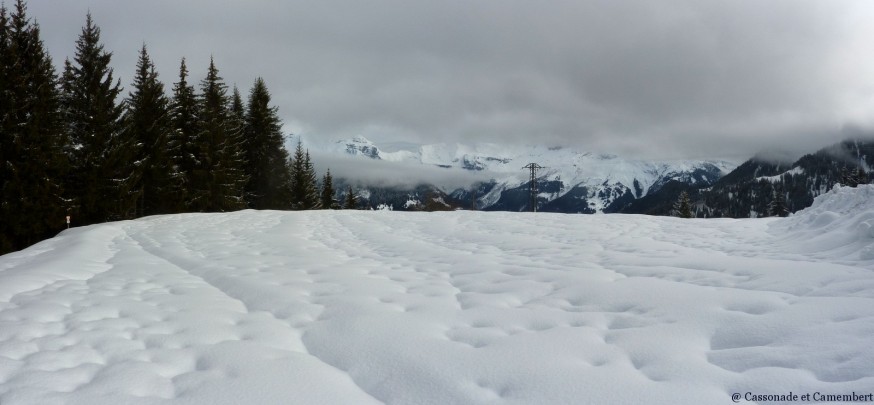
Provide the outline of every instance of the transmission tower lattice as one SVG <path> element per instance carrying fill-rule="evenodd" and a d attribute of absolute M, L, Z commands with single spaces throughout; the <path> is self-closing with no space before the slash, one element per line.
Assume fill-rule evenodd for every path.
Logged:
<path fill-rule="evenodd" d="M 522 168 L 530 170 L 530 206 L 532 212 L 537 212 L 537 195 L 536 174 L 537 170 L 545 168 L 536 163 L 530 163 Z"/>

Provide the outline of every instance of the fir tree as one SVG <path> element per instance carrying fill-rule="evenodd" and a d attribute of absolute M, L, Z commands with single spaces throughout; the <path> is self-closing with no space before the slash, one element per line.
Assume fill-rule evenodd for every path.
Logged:
<path fill-rule="evenodd" d="M 170 213 L 177 210 L 179 193 L 182 179 L 174 159 L 178 154 L 178 143 L 173 141 L 169 110 L 169 101 L 164 93 L 164 86 L 158 79 L 158 75 L 144 45 L 142 46 L 132 87 L 133 89 L 126 101 L 125 129 L 141 146 L 137 161 L 141 163 L 142 175 L 138 186 L 141 194 L 139 215 L 148 215 Z"/>
<path fill-rule="evenodd" d="M 231 101 L 231 105 L 230 110 L 233 118 L 240 127 L 244 126 L 246 115 L 245 106 L 244 106 L 241 95 L 236 85 L 234 85 L 232 92 Z"/>
<path fill-rule="evenodd" d="M 200 112 L 198 123 L 199 133 L 196 141 L 199 147 L 198 164 L 194 172 L 194 208 L 203 211 L 230 211 L 245 208 L 244 189 L 247 180 L 244 170 L 244 160 L 240 129 L 233 117 L 227 95 L 227 87 L 219 75 L 213 60 L 211 60 L 206 78 L 201 81 Z"/>
<path fill-rule="evenodd" d="M 673 213 L 674 216 L 682 218 L 693 218 L 693 214 L 691 208 L 691 203 L 687 192 L 683 191 L 680 195 L 677 201 L 674 206 Z"/>
<path fill-rule="evenodd" d="M 775 187 L 773 194 L 773 198 L 769 206 L 769 215 L 774 216 L 784 217 L 788 216 L 789 212 L 786 202 L 785 195 L 783 188 L 778 186 L 779 187 Z"/>
<path fill-rule="evenodd" d="M 308 150 L 305 153 L 304 167 L 305 169 L 305 181 L 306 189 L 304 203 L 305 209 L 317 209 L 321 208 L 320 195 L 317 185 L 317 179 L 314 166 L 311 160 Z"/>
<path fill-rule="evenodd" d="M 290 177 L 292 204 L 292 209 L 297 210 L 305 210 L 314 208 L 318 200 L 318 195 L 315 191 L 315 177 L 313 168 L 309 157 L 309 153 L 304 151 L 301 141 L 299 140 L 293 156 L 290 163 Z"/>
<path fill-rule="evenodd" d="M 324 209 L 339 209 L 339 203 L 334 197 L 335 194 L 333 186 L 333 181 L 329 168 L 323 177 L 322 181 L 321 200 L 321 207 Z"/>
<path fill-rule="evenodd" d="M 245 119 L 246 111 L 239 91 L 236 85 L 234 85 L 231 92 L 229 109 L 230 115 L 230 121 L 236 135 L 238 144 L 244 160 L 242 167 L 241 167 L 245 174 L 248 163 L 246 160 L 246 139 L 244 131 L 245 129 Z M 243 194 L 245 205 L 248 201 L 245 191 L 245 183 L 244 185 Z M 249 184 L 247 179 L 246 184 Z"/>
<path fill-rule="evenodd" d="M 281 129 L 282 124 L 278 116 L 276 107 L 270 106 L 270 95 L 263 80 L 259 78 L 255 82 L 248 99 L 248 107 L 246 112 L 244 130 L 246 157 L 246 172 L 249 178 L 246 189 L 247 199 L 251 208 L 260 209 L 289 209 L 292 196 L 290 188 L 291 177 L 286 165 L 288 154 L 284 147 L 284 141 Z"/>
<path fill-rule="evenodd" d="M 195 187 L 195 171 L 200 163 L 198 159 L 200 150 L 197 138 L 199 134 L 198 125 L 198 104 L 193 85 L 188 84 L 188 72 L 184 57 L 180 62 L 179 81 L 174 84 L 170 112 L 172 129 L 170 143 L 178 146 L 172 150 L 177 153 L 172 159 L 178 166 L 180 177 L 181 187 L 178 191 L 176 211 L 180 212 L 190 209 L 196 209 L 195 194 L 189 191 Z"/>
<path fill-rule="evenodd" d="M 343 209 L 353 209 L 353 210 L 358 208 L 358 202 L 354 192 L 351 185 L 347 188 L 344 205 Z"/>
<path fill-rule="evenodd" d="M 868 175 L 862 167 L 861 166 L 857 168 L 856 173 L 856 177 L 857 183 L 858 185 L 869 184 L 870 180 Z"/>
<path fill-rule="evenodd" d="M 290 181 L 291 205 L 291 209 L 296 210 L 302 209 L 303 201 L 303 197 L 305 194 L 305 183 L 304 172 L 305 168 L 304 163 L 304 151 L 302 146 L 302 142 L 299 139 L 294 152 L 289 161 L 288 166 Z"/>
<path fill-rule="evenodd" d="M 44 238 L 51 236 L 63 227 L 66 202 L 62 198 L 62 187 L 66 158 L 64 151 L 65 139 L 61 130 L 57 76 L 52 62 L 40 37 L 39 27 L 27 17 L 24 1 L 18 0 L 11 15 L 4 6 L 0 6 L 0 254 L 23 248 Z"/>
<path fill-rule="evenodd" d="M 117 102 L 121 89 L 120 83 L 113 80 L 113 72 L 109 65 L 112 55 L 104 50 L 100 40 L 100 30 L 94 23 L 89 12 L 86 18 L 86 23 L 76 43 L 75 64 L 66 61 L 62 81 L 62 104 L 68 131 L 72 144 L 70 188 L 75 201 L 74 218 L 78 213 L 81 223 L 91 223 L 135 217 L 141 162 L 136 161 L 140 147 L 136 139 L 122 129 L 123 106 Z"/>

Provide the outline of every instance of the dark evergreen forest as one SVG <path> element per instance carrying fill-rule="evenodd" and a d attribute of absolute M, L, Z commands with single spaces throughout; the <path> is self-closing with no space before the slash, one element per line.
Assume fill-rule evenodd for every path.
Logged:
<path fill-rule="evenodd" d="M 196 88 L 191 81 L 185 59 L 181 59 L 178 74 L 170 86 L 164 85 L 150 57 L 147 46 L 143 45 L 127 92 L 111 67 L 113 54 L 101 45 L 101 30 L 88 13 L 76 43 L 74 56 L 65 60 L 59 73 L 41 38 L 39 25 L 27 15 L 26 1 L 17 0 L 13 7 L 0 6 L 0 214 L 0 254 L 21 249 L 57 234 L 67 226 L 65 219 L 70 216 L 72 227 L 152 215 L 191 212 L 220 212 L 244 209 L 300 209 L 339 208 L 328 172 L 319 190 L 313 162 L 300 144 L 292 157 L 285 148 L 281 122 L 264 79 L 256 78 L 245 102 L 236 87 L 230 92 L 213 60 Z"/>

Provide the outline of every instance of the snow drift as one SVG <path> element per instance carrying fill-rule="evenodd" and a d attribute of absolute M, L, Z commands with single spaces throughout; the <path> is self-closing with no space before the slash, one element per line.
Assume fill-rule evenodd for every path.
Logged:
<path fill-rule="evenodd" d="M 832 257 L 841 259 L 866 261 L 874 267 L 874 185 L 868 184 L 853 188 L 836 186 L 829 192 L 815 199 L 812 206 L 783 221 L 776 223 L 772 226 L 775 235 L 787 235 L 787 249 L 825 257 Z"/>
<path fill-rule="evenodd" d="M 874 282 L 872 185 L 855 189 L 838 188 L 818 199 L 812 208 L 785 219 L 697 220 L 629 215 L 579 215 L 460 212 L 438 213 L 362 212 L 252 212 L 161 216 L 73 229 L 23 251 L 0 257 L 0 404 L 300 404 L 347 403 L 352 404 L 729 403 L 732 394 L 829 393 L 868 393 L 874 385 Z"/>

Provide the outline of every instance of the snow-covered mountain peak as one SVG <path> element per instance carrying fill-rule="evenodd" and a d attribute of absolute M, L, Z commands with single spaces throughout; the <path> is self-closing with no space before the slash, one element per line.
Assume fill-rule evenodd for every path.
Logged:
<path fill-rule="evenodd" d="M 339 151 L 350 155 L 367 157 L 373 159 L 380 159 L 378 147 L 365 137 L 360 135 L 359 135 L 347 140 L 339 140 L 334 143 L 334 151 Z"/>
<path fill-rule="evenodd" d="M 580 199 L 597 202 L 588 205 L 594 210 L 603 211 L 617 199 L 629 193 L 635 198 L 643 196 L 672 180 L 693 184 L 710 184 L 734 168 L 736 164 L 724 161 L 694 160 L 676 160 L 654 161 L 624 158 L 614 154 L 581 151 L 566 147 L 501 145 L 492 143 L 463 144 L 457 143 L 440 143 L 424 145 L 413 145 L 390 152 L 384 151 L 362 135 L 348 140 L 337 141 L 337 150 L 349 155 L 360 156 L 392 162 L 405 162 L 425 165 L 468 170 L 491 176 L 496 186 L 480 198 L 485 207 L 498 201 L 505 190 L 523 188 L 529 180 L 530 171 L 523 168 L 529 163 L 537 163 L 544 168 L 537 173 L 538 181 L 551 182 L 551 192 L 543 198 L 548 202 L 559 198 L 576 189 Z"/>

